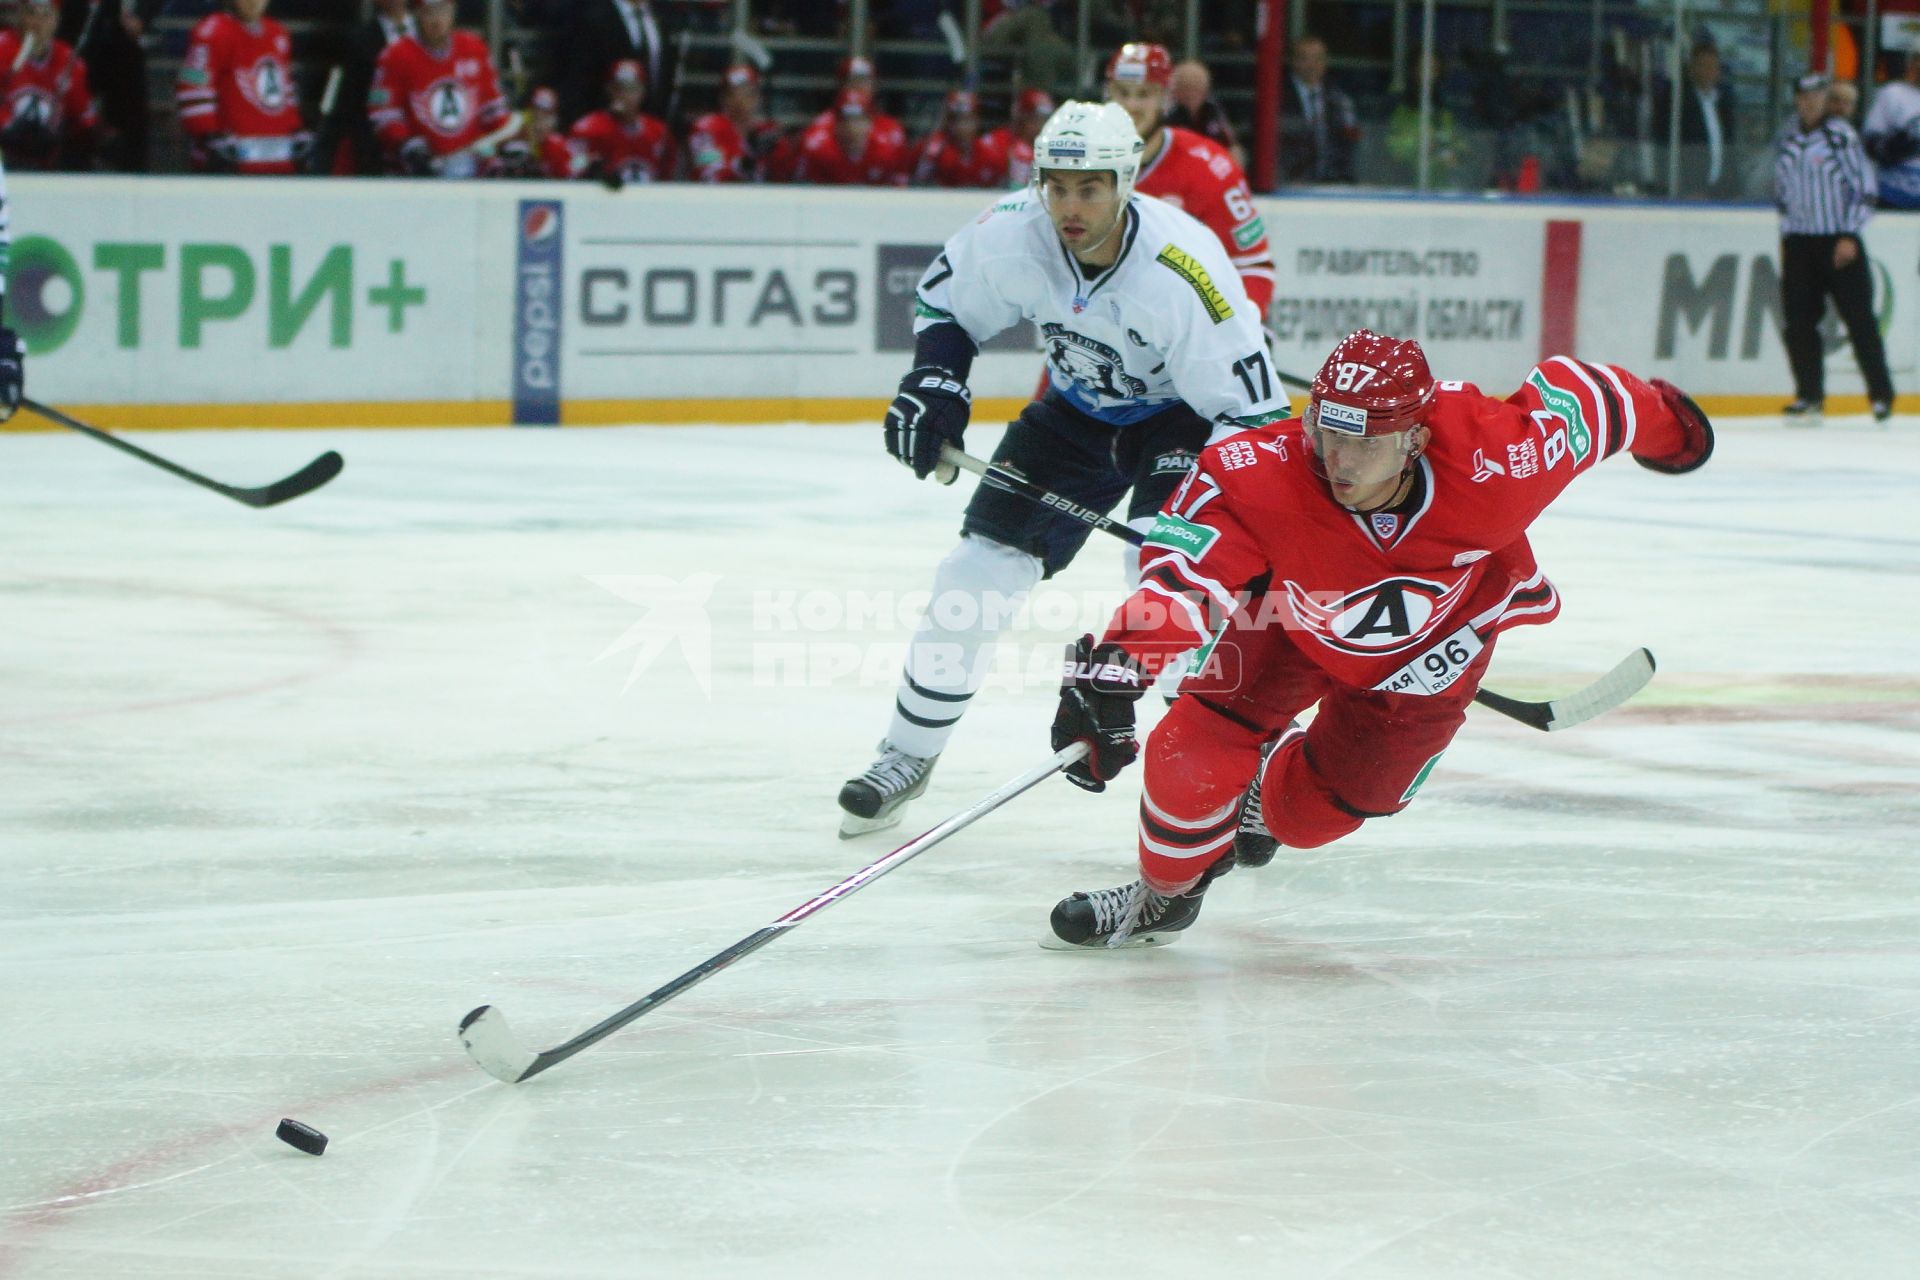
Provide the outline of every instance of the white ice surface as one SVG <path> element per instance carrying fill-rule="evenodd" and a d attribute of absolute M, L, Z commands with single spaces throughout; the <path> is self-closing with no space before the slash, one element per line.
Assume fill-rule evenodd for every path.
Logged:
<path fill-rule="evenodd" d="M 1662 671 L 1631 708 L 1551 738 L 1478 711 L 1411 810 L 1334 846 L 1221 881 L 1189 937 L 1154 952 L 1063 956 L 1034 946 L 1056 897 L 1130 879 L 1133 776 L 1104 798 L 1053 781 L 604 1043 L 525 1086 L 496 1085 L 463 1057 L 452 1032 L 470 1006 L 495 1001 L 536 1048 L 596 1022 L 1046 756 L 1047 680 L 983 694 L 906 832 L 839 842 L 832 797 L 882 731 L 904 626 L 778 632 L 777 592 L 919 591 L 950 541 L 966 489 L 918 485 L 881 455 L 874 427 L 148 435 L 147 445 L 240 482 L 263 482 L 336 445 L 349 465 L 332 487 L 272 512 L 247 511 L 68 434 L 0 437 L 0 1277 L 1228 1276 L 1381 1278 L 1908 1277 L 1920 1272 L 1920 684 L 1916 638 L 1920 424 L 1833 420 L 1820 432 L 1731 423 L 1710 469 L 1676 481 L 1619 461 L 1582 480 L 1535 530 L 1541 557 L 1568 601 L 1560 622 L 1503 639 L 1490 685 L 1531 697 L 1577 686 L 1644 642 Z M 597 658 L 647 612 L 592 578 L 652 575 L 710 592 L 711 697 L 676 647 L 627 684 L 635 650 Z M 1097 540 L 1060 585 L 1110 600 L 1119 560 Z M 283 1114 L 332 1136 L 318 1161 L 274 1141 Z M 769 652 L 810 645 L 822 680 L 782 683 Z M 1020 638 L 1044 672 L 1075 617 Z M 830 676 L 832 663 L 871 651 L 868 674 Z"/>

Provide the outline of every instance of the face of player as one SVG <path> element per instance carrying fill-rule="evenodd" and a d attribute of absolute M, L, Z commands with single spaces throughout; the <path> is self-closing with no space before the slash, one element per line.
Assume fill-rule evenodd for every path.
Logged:
<path fill-rule="evenodd" d="M 244 23 L 252 23 L 258 21 L 267 9 L 269 0 L 233 0 L 233 6 L 236 16 Z"/>
<path fill-rule="evenodd" d="M 724 91 L 721 106 L 724 114 L 737 121 L 750 121 L 757 118 L 760 110 L 760 99 L 758 87 L 750 84 L 728 86 Z"/>
<path fill-rule="evenodd" d="M 1828 94 L 1825 88 L 1804 91 L 1797 91 L 1794 98 L 1796 114 L 1803 129 L 1812 129 L 1825 118 Z"/>
<path fill-rule="evenodd" d="M 835 123 L 835 134 L 843 153 L 851 159 L 863 156 L 871 136 L 872 122 L 866 115 L 839 116 Z"/>
<path fill-rule="evenodd" d="M 979 137 L 979 121 L 977 116 L 969 113 L 956 115 L 949 120 L 946 131 L 951 139 L 961 146 L 969 146 Z"/>
<path fill-rule="evenodd" d="M 1377 436 L 1353 436 L 1315 426 L 1307 427 L 1307 436 L 1335 501 L 1355 511 L 1375 510 L 1393 498 L 1401 486 L 1408 461 L 1424 448 L 1429 433 L 1423 425 L 1407 431 Z"/>
<path fill-rule="evenodd" d="M 416 19 L 421 38 L 426 43 L 436 46 L 445 42 L 450 38 L 454 26 L 455 8 L 452 3 L 430 3 L 420 7 L 417 12 Z"/>
<path fill-rule="evenodd" d="M 1045 170 L 1040 176 L 1039 188 L 1051 221 L 1063 245 L 1077 256 L 1113 248 L 1112 233 L 1124 211 L 1117 198 L 1117 176 L 1107 171 Z"/>
<path fill-rule="evenodd" d="M 554 113 L 538 109 L 529 109 L 526 115 L 525 131 L 528 139 L 533 145 L 538 146 L 556 130 L 558 121 Z"/>
<path fill-rule="evenodd" d="M 23 31 L 37 42 L 44 45 L 52 39 L 59 22 L 59 10 L 51 5 L 27 5 L 20 10 L 20 25 Z"/>
<path fill-rule="evenodd" d="M 610 109 L 615 116 L 625 120 L 631 119 L 639 112 L 644 93 L 640 85 L 632 81 L 616 81 L 610 85 L 608 92 Z"/>
<path fill-rule="evenodd" d="M 1120 105 L 1125 109 L 1143 140 L 1150 139 L 1154 131 L 1159 128 L 1166 100 L 1164 87 L 1152 84 L 1109 80 L 1106 85 L 1106 99 Z"/>

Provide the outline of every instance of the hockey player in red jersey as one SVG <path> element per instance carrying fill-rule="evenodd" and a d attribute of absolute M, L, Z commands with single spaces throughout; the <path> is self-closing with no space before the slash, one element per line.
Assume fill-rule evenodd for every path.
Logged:
<path fill-rule="evenodd" d="M 1009 159 L 999 139 L 981 135 L 976 94 L 966 90 L 954 90 L 946 96 L 940 125 L 922 142 L 914 164 L 912 181 L 915 185 L 949 187 L 1006 187 Z"/>
<path fill-rule="evenodd" d="M 884 148 L 895 150 L 904 156 L 910 151 L 910 143 L 904 127 L 898 119 L 880 110 L 877 78 L 873 62 L 865 56 L 852 56 L 842 60 L 838 66 L 836 96 L 833 105 L 809 121 L 806 132 L 831 132 L 842 92 L 851 89 L 868 94 L 872 139 Z"/>
<path fill-rule="evenodd" d="M 17 168 L 41 169 L 58 168 L 68 141 L 83 144 L 98 124 L 85 64 L 66 43 L 53 37 L 60 15 L 52 0 L 24 0 L 19 29 L 0 32 L 0 145 L 10 165 Z"/>
<path fill-rule="evenodd" d="M 558 127 L 559 102 L 557 93 L 551 87 L 539 86 L 530 94 L 519 134 L 501 144 L 488 171 L 489 177 L 567 179 L 573 177 L 578 159 Z"/>
<path fill-rule="evenodd" d="M 607 83 L 608 106 L 578 119 L 570 131 L 570 142 L 581 157 L 583 176 L 593 177 L 616 187 L 626 184 L 665 181 L 673 177 L 677 159 L 677 144 L 664 122 L 640 110 L 648 89 L 643 63 L 630 59 L 616 62 L 610 70 Z"/>
<path fill-rule="evenodd" d="M 509 112 L 488 47 L 476 33 L 456 29 L 453 0 L 416 0 L 417 36 L 404 36 L 385 47 L 378 60 L 367 106 L 374 130 L 398 171 L 418 176 L 472 177 L 477 174 L 486 158 L 484 141 L 508 122 Z"/>
<path fill-rule="evenodd" d="M 689 177 L 700 182 L 737 182 L 769 180 L 766 162 L 785 144 L 779 126 L 763 116 L 759 75 L 751 65 L 739 64 L 728 68 L 722 78 L 719 109 L 695 119 L 687 135 Z"/>
<path fill-rule="evenodd" d="M 269 0 L 232 0 L 232 12 L 210 14 L 193 28 L 176 82 L 175 93 L 181 124 L 192 145 L 191 158 L 196 170 L 256 174 L 292 174 L 311 148 L 311 136 L 302 127 L 292 70 L 290 38 L 285 28 L 265 15 Z"/>
<path fill-rule="evenodd" d="M 1164 941 L 1193 922 L 1208 884 L 1235 864 L 1264 865 L 1279 847 L 1314 849 L 1406 807 L 1459 729 L 1503 629 L 1552 620 L 1560 600 L 1535 561 L 1525 530 L 1575 476 L 1621 451 L 1657 472 L 1680 474 L 1701 466 L 1713 451 L 1713 430 L 1701 410 L 1674 385 L 1562 356 L 1543 360 L 1505 400 L 1461 382 L 1434 382 L 1419 344 L 1360 330 L 1340 342 L 1319 371 L 1303 419 L 1233 435 L 1207 449 L 1147 536 L 1141 586 L 1116 614 L 1101 641 L 1085 635 L 1073 651 L 1052 736 L 1055 748 L 1085 741 L 1092 753 L 1067 771 L 1076 783 L 1097 791 L 1138 755 L 1132 708 L 1159 669 L 1221 635 L 1148 740 L 1139 821 L 1139 879 L 1124 887 L 1072 894 L 1054 909 L 1051 925 L 1060 946 L 1108 947 Z M 1317 702 L 1317 715 L 1304 730 L 1294 718 Z"/>
<path fill-rule="evenodd" d="M 794 177 L 795 182 L 831 185 L 904 185 L 907 179 L 907 158 L 902 144 L 883 140 L 875 126 L 872 94 L 860 89 L 847 87 L 836 96 L 830 127 L 810 126 L 802 139 Z"/>
<path fill-rule="evenodd" d="M 1006 184 L 1013 188 L 1021 188 L 1028 184 L 1032 176 L 1033 140 L 1056 108 L 1052 98 L 1042 89 L 1024 89 L 1016 96 L 1010 122 L 988 133 L 985 140 L 1007 157 Z"/>
<path fill-rule="evenodd" d="M 1106 70 L 1106 98 L 1126 108 L 1146 144 L 1138 190 L 1176 205 L 1209 227 L 1219 239 L 1264 321 L 1270 308 L 1276 277 L 1263 221 L 1255 208 L 1245 176 L 1230 154 L 1198 133 L 1164 124 L 1174 64 L 1168 51 L 1162 45 L 1137 43 L 1124 45 L 1111 57 Z"/>

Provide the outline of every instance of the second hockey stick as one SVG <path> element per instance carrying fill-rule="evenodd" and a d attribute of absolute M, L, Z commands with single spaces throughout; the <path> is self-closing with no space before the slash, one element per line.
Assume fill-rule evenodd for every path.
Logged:
<path fill-rule="evenodd" d="M 23 406 L 54 423 L 100 441 L 185 480 L 252 507 L 265 508 L 299 497 L 327 483 L 343 469 L 344 463 L 340 454 L 330 450 L 318 456 L 297 472 L 266 486 L 246 487 L 228 485 L 163 458 L 103 430 L 76 419 L 56 408 L 42 404 L 30 398 L 22 398 Z"/>
<path fill-rule="evenodd" d="M 1551 733 L 1599 716 L 1627 701 L 1650 681 L 1656 666 L 1651 651 L 1641 648 L 1630 654 L 1601 679 L 1564 697 L 1537 702 L 1518 699 L 1482 688 L 1474 695 L 1474 702 L 1531 727 Z M 1146 537 L 1135 529 L 1033 483 L 1008 470 L 947 445 L 942 447 L 941 463 L 980 475 L 983 484 L 1036 502 L 1140 548 L 1146 544 Z"/>
<path fill-rule="evenodd" d="M 922 834 L 573 1038 L 545 1051 L 533 1052 L 522 1047 L 499 1009 L 486 1004 L 468 1013 L 458 1026 L 458 1036 L 473 1060 L 495 1078 L 511 1084 L 526 1080 L 577 1054 L 786 933 L 811 916 L 893 870 L 1085 756 L 1088 749 L 1085 743 L 1075 743 Z"/>

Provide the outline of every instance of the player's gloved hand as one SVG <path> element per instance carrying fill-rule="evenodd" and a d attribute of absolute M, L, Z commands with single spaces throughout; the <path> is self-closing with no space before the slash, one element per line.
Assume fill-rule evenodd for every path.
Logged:
<path fill-rule="evenodd" d="M 297 166 L 304 166 L 313 153 L 315 142 L 315 135 L 309 130 L 298 130 L 289 136 L 289 158 Z"/>
<path fill-rule="evenodd" d="M 25 349 L 22 340 L 14 330 L 0 324 L 0 422 L 11 418 L 21 405 L 24 392 L 24 367 Z"/>
<path fill-rule="evenodd" d="M 1675 385 L 1662 379 L 1651 379 L 1648 385 L 1659 394 L 1677 424 L 1677 444 L 1659 453 L 1634 453 L 1635 460 L 1644 467 L 1665 474 L 1683 474 L 1699 468 L 1710 458 L 1714 447 L 1714 435 L 1709 419 L 1696 403 Z M 1642 430 L 1636 445 L 1654 438 L 1652 433 Z"/>
<path fill-rule="evenodd" d="M 1136 759 L 1140 750 L 1135 735 L 1135 704 L 1145 691 L 1147 681 L 1135 662 L 1118 644 L 1096 643 L 1090 634 L 1082 636 L 1067 652 L 1059 705 L 1051 732 L 1051 743 L 1056 752 L 1075 742 L 1087 742 L 1091 754 L 1064 770 L 1069 780 L 1089 791 L 1103 792 L 1105 784 Z"/>
<path fill-rule="evenodd" d="M 408 139 L 399 149 L 398 160 L 403 172 L 411 176 L 433 176 L 439 172 L 439 161 L 424 138 L 414 137 Z"/>
<path fill-rule="evenodd" d="M 885 444 L 890 455 L 913 470 L 917 478 L 924 479 L 940 466 L 942 445 L 949 443 L 959 449 L 970 414 L 972 394 L 965 384 L 949 370 L 932 365 L 914 368 L 903 379 L 884 420 Z M 941 479 L 950 484 L 958 472 L 949 467 Z"/>
<path fill-rule="evenodd" d="M 232 172 L 237 169 L 240 163 L 238 144 L 232 136 L 224 134 L 215 134 L 202 139 L 197 150 L 197 157 L 203 169 L 210 172 Z"/>

